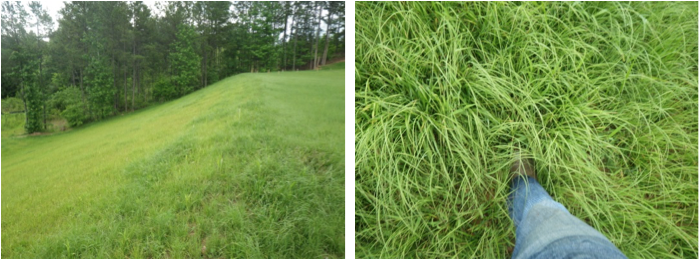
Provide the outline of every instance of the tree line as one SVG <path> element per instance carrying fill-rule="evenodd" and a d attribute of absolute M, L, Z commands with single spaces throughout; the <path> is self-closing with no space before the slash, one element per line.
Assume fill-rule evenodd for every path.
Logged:
<path fill-rule="evenodd" d="M 22 100 L 26 116 L 25 128 L 28 133 L 46 130 L 47 118 L 60 115 L 72 126 L 102 119 L 120 112 L 132 111 L 152 103 L 177 98 L 237 73 L 316 69 L 331 59 L 344 56 L 344 2 L 216 2 L 212 1 L 192 2 L 157 2 L 154 11 L 141 1 L 125 2 L 65 2 L 58 20 L 54 22 L 40 2 L 30 2 L 27 9 L 22 3 L 5 1 L 2 5 L 2 66 L 1 70 L 2 98 L 14 97 Z"/>

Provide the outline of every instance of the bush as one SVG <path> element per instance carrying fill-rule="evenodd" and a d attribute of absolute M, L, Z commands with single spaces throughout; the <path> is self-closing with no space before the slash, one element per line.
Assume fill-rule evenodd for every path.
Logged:
<path fill-rule="evenodd" d="M 114 79 L 112 74 L 108 68 L 107 62 L 104 58 L 93 58 L 86 69 L 86 91 L 88 95 L 88 100 L 90 107 L 90 115 L 97 120 L 107 117 L 115 113 L 116 111 L 113 105 L 113 98 L 117 92 L 113 86 Z"/>
<path fill-rule="evenodd" d="M 79 126 L 83 124 L 87 119 L 85 112 L 81 104 L 70 104 L 62 113 L 61 111 L 61 116 L 66 119 L 68 123 L 71 127 L 75 126 Z"/>
<path fill-rule="evenodd" d="M 79 89 L 74 86 L 64 88 L 55 93 L 51 98 L 51 107 L 52 107 L 60 111 L 60 115 L 67 120 L 70 126 L 78 126 L 84 123 L 87 119 L 81 98 L 81 94 Z"/>
<path fill-rule="evenodd" d="M 160 80 L 156 82 L 154 86 L 154 90 L 153 94 L 155 99 L 161 102 L 176 98 L 177 94 L 176 90 L 172 85 L 171 81 L 167 78 L 161 78 Z"/>

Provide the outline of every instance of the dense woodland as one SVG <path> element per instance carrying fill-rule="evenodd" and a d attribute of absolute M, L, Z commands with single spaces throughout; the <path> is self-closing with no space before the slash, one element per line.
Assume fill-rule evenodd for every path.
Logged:
<path fill-rule="evenodd" d="M 46 130 L 47 119 L 58 117 L 66 119 L 71 126 L 79 125 L 182 96 L 234 74 L 246 72 L 268 72 L 315 69 L 332 59 L 344 56 L 344 2 L 157 2 L 154 11 L 142 2 L 66 2 L 58 21 L 54 21 L 40 2 L 22 3 L 4 1 L 2 5 L 2 98 L 16 98 L 26 112 L 25 130 L 30 133 Z"/>

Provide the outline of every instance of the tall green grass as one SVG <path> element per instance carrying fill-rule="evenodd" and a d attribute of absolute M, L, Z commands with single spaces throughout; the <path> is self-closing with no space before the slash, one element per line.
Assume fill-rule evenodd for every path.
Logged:
<path fill-rule="evenodd" d="M 548 192 L 577 216 L 604 234 L 630 258 L 698 257 L 698 2 L 539 2 L 357 2 L 356 7 L 356 119 L 356 251 L 359 257 L 412 257 L 501 258 L 510 256 L 514 243 L 514 227 L 507 213 L 506 200 L 509 191 L 509 171 L 515 147 L 534 157 L 539 180 Z"/>
<path fill-rule="evenodd" d="M 16 113 L 12 114 L 10 113 L 6 113 L 1 115 L 1 130 L 2 138 L 26 134 L 24 129 L 25 121 L 25 113 Z"/>
<path fill-rule="evenodd" d="M 244 74 L 229 78 L 180 99 L 130 114 L 50 136 L 15 138 L 2 138 L 2 256 L 9 258 L 341 258 L 344 252 L 344 172 L 344 89 L 343 70 L 279 73 Z"/>
<path fill-rule="evenodd" d="M 344 61 L 342 62 L 338 62 L 331 64 L 326 65 L 321 67 L 320 69 L 323 70 L 330 70 L 341 69 L 345 69 L 345 63 Z"/>

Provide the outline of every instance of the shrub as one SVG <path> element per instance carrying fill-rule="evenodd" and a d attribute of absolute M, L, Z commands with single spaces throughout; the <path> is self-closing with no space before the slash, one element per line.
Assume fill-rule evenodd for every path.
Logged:
<path fill-rule="evenodd" d="M 67 87 L 60 90 L 53 95 L 51 99 L 51 106 L 56 109 L 60 111 L 60 115 L 67 120 L 70 126 L 78 126 L 84 123 L 87 119 L 84 108 L 81 98 L 81 94 L 79 89 L 74 86 L 70 86 L 72 87 Z"/>
<path fill-rule="evenodd" d="M 154 99 L 155 99 L 161 102 L 164 101 L 176 98 L 177 94 L 176 90 L 172 85 L 171 81 L 167 78 L 162 78 L 156 82 L 154 86 L 154 92 L 153 90 Z"/>
<path fill-rule="evenodd" d="M 87 121 L 87 117 L 83 108 L 82 105 L 78 104 L 70 104 L 62 113 L 61 111 L 61 116 L 67 120 L 69 125 L 73 127 L 74 126 L 79 126 L 83 124 L 83 123 Z"/>

